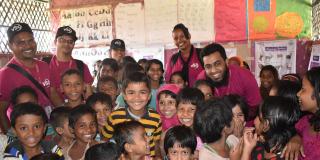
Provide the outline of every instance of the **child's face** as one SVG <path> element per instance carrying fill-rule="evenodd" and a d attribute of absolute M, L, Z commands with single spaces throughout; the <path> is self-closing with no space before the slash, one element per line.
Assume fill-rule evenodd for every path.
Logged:
<path fill-rule="evenodd" d="M 235 120 L 235 122 L 244 123 L 245 121 L 244 113 L 242 111 L 239 105 L 237 105 L 233 108 L 232 109 L 233 116 Z"/>
<path fill-rule="evenodd" d="M 20 95 L 17 97 L 16 103 L 19 104 L 28 102 L 37 103 L 37 101 L 36 96 L 35 98 L 32 94 L 28 93 L 24 93 Z"/>
<path fill-rule="evenodd" d="M 84 88 L 84 84 L 82 80 L 79 75 L 73 74 L 72 75 L 68 75 L 64 76 L 63 80 L 62 81 L 62 89 L 64 93 L 67 97 L 70 100 L 75 101 L 81 99 L 82 93 L 83 95 Z"/>
<path fill-rule="evenodd" d="M 261 86 L 265 87 L 263 88 L 268 88 L 272 87 L 272 86 L 274 82 L 275 78 L 272 73 L 272 72 L 268 70 L 264 70 L 261 74 L 260 80 L 261 82 Z"/>
<path fill-rule="evenodd" d="M 109 95 L 110 97 L 111 95 L 112 101 L 113 101 L 117 100 L 116 99 L 117 94 L 118 96 L 118 92 L 117 88 L 114 83 L 109 81 L 110 82 L 106 82 L 99 84 L 98 89 L 99 91 Z"/>
<path fill-rule="evenodd" d="M 191 127 L 193 126 L 193 122 L 194 116 L 196 110 L 196 106 L 190 103 L 183 103 L 181 101 L 178 105 L 177 110 L 177 116 L 181 124 L 182 124 L 186 126 Z"/>
<path fill-rule="evenodd" d="M 108 65 L 102 65 L 100 71 L 100 77 L 110 76 L 111 77 L 116 77 L 116 72 Z"/>
<path fill-rule="evenodd" d="M 27 114 L 20 116 L 16 119 L 16 123 L 13 129 L 19 140 L 22 144 L 24 148 L 33 148 L 38 147 L 39 143 L 42 139 L 46 128 L 45 124 L 41 116 L 30 114 Z"/>
<path fill-rule="evenodd" d="M 138 127 L 132 134 L 132 140 L 134 141 L 133 144 L 129 144 L 133 154 L 142 155 L 146 155 L 150 153 L 150 149 L 149 147 L 148 140 L 145 129 L 142 127 Z"/>
<path fill-rule="evenodd" d="M 159 109 L 161 113 L 162 114 L 167 118 L 171 118 L 177 113 L 176 104 L 176 99 L 172 98 L 170 95 L 166 94 L 160 94 L 159 101 Z"/>
<path fill-rule="evenodd" d="M 193 154 L 191 153 L 191 149 L 189 148 L 185 148 L 187 147 L 182 148 L 180 144 L 176 143 L 175 143 L 173 147 L 168 149 L 168 154 L 169 160 L 191 160 L 193 158 Z"/>
<path fill-rule="evenodd" d="M 134 112 L 144 112 L 144 110 L 145 110 L 149 100 L 151 97 L 150 91 L 146 84 L 142 82 L 132 82 L 134 83 L 129 83 L 123 94 L 124 99 L 127 103 L 129 107 L 130 110 Z"/>
<path fill-rule="evenodd" d="M 84 143 L 88 143 L 95 139 L 94 138 L 96 134 L 97 130 L 97 123 L 95 119 L 94 115 L 87 113 L 89 114 L 85 114 L 79 118 L 76 122 L 74 126 L 74 132 L 76 139 Z"/>
<path fill-rule="evenodd" d="M 315 114 L 318 109 L 316 99 L 314 95 L 314 88 L 311 84 L 309 80 L 305 77 L 304 76 L 302 83 L 302 87 L 300 91 L 297 94 L 299 100 L 300 108 L 303 111 L 307 111 Z"/>
<path fill-rule="evenodd" d="M 97 115 L 98 125 L 100 126 L 104 126 L 106 125 L 107 117 L 110 115 L 111 111 L 111 106 L 109 106 L 106 104 L 104 104 L 100 102 L 97 102 L 92 106 L 95 111 L 96 111 Z"/>
<path fill-rule="evenodd" d="M 204 95 L 205 96 L 205 100 L 208 100 L 212 98 L 213 96 L 212 90 L 210 86 L 205 85 L 201 85 L 197 87 Z"/>
<path fill-rule="evenodd" d="M 57 129 L 56 129 L 58 133 L 58 134 L 62 136 L 70 139 L 74 138 L 74 136 L 70 131 L 69 127 L 69 123 L 68 119 L 65 119 L 63 123 L 63 126 L 61 127 L 57 127 Z"/>
<path fill-rule="evenodd" d="M 147 75 L 149 76 L 151 80 L 155 81 L 159 81 L 163 73 L 161 69 L 161 66 L 158 64 L 153 63 L 152 65 L 151 63 L 149 70 L 147 71 Z"/>
<path fill-rule="evenodd" d="M 185 82 L 181 76 L 177 75 L 173 75 L 171 78 L 171 79 L 170 83 L 175 84 L 181 88 L 184 88 L 186 84 L 185 83 Z"/>
<path fill-rule="evenodd" d="M 262 131 L 266 131 L 265 122 L 263 118 L 262 119 L 262 115 L 260 112 L 259 115 L 258 114 L 254 120 L 254 122 L 255 132 L 259 135 L 260 135 L 264 132 Z"/>

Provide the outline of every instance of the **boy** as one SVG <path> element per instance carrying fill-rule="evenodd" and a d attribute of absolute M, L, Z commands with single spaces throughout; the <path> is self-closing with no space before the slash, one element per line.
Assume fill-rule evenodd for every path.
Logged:
<path fill-rule="evenodd" d="M 116 99 L 118 95 L 118 83 L 116 79 L 112 77 L 108 76 L 107 76 L 99 79 L 97 89 L 98 92 L 102 92 L 111 96 L 112 104 L 112 108 L 116 107 Z"/>
<path fill-rule="evenodd" d="M 31 159 L 32 157 L 41 153 L 57 153 L 60 155 L 62 155 L 60 148 L 56 145 L 50 142 L 42 141 L 42 139 L 46 129 L 46 124 L 48 120 L 45 112 L 43 108 L 39 105 L 28 102 L 29 103 L 23 103 L 18 105 L 13 108 L 13 112 L 11 114 L 11 126 L 16 135 L 17 135 L 18 139 L 11 143 L 6 147 L 5 152 L 4 159 L 19 158 L 24 160 Z"/>
<path fill-rule="evenodd" d="M 84 98 L 83 96 L 85 88 L 85 85 L 82 77 L 80 72 L 78 70 L 74 69 L 70 69 L 68 70 L 62 74 L 61 79 L 61 88 L 66 98 L 64 106 L 67 106 L 73 108 L 83 103 Z"/>
<path fill-rule="evenodd" d="M 71 108 L 67 107 L 59 107 L 55 109 L 54 109 L 51 114 L 50 117 L 50 123 L 54 129 L 57 134 L 58 135 L 54 137 L 54 140 L 63 151 L 71 144 L 74 138 L 74 136 L 70 131 L 68 126 L 69 122 L 69 118 L 68 118 Z"/>
<path fill-rule="evenodd" d="M 234 124 L 232 110 L 226 105 L 224 101 L 220 99 L 214 100 L 209 100 L 204 103 L 202 107 L 198 108 L 196 112 L 193 126 L 196 134 L 200 137 L 204 144 L 202 148 L 200 149 L 199 154 L 199 159 L 203 160 L 208 159 L 218 159 L 216 160 L 225 159 L 229 159 L 229 155 L 231 148 L 230 146 L 237 146 L 234 144 L 227 144 L 226 141 L 227 137 L 233 132 Z"/>
<path fill-rule="evenodd" d="M 140 122 L 145 128 L 149 141 L 150 151 L 150 155 L 154 157 L 155 156 L 160 157 L 160 153 L 159 142 L 162 128 L 161 127 L 162 124 L 160 119 L 160 115 L 155 111 L 151 109 L 147 109 L 147 106 L 151 97 L 151 89 L 150 82 L 148 78 L 144 73 L 138 72 L 134 72 L 128 76 L 123 82 L 122 88 L 122 92 L 124 99 L 126 103 L 126 107 L 118 109 L 112 112 L 107 121 L 106 130 L 106 134 L 103 135 L 109 139 L 112 137 L 115 125 L 122 122 L 127 121 L 135 120 Z"/>
<path fill-rule="evenodd" d="M 181 126 L 176 126 L 169 129 L 166 134 L 164 140 L 164 146 L 165 152 L 169 160 L 191 160 L 193 159 L 193 155 L 196 149 L 197 143 L 196 137 L 194 133 L 191 128 L 190 128 L 183 125 Z"/>

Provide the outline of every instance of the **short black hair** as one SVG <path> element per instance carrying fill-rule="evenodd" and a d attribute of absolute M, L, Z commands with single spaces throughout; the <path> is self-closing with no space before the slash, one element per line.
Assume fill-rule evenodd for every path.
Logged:
<path fill-rule="evenodd" d="M 20 95 L 25 94 L 26 94 L 26 93 L 31 95 L 37 100 L 38 100 L 38 96 L 36 92 L 32 87 L 26 85 L 22 85 L 24 86 L 21 86 L 17 88 L 14 89 L 11 93 L 11 102 L 14 106 L 15 105 L 17 104 L 17 100 Z"/>
<path fill-rule="evenodd" d="M 60 106 L 62 107 L 58 107 L 53 110 L 50 115 L 50 123 L 53 127 L 55 129 L 58 127 L 63 127 L 65 120 L 68 120 L 69 118 L 69 113 L 71 110 L 71 108 L 70 107 Z"/>
<path fill-rule="evenodd" d="M 188 29 L 184 24 L 180 23 L 176 25 L 175 25 L 172 32 L 173 32 L 179 29 L 181 30 L 186 38 L 188 39 L 192 38 L 190 36 L 190 34 Z"/>
<path fill-rule="evenodd" d="M 276 95 L 279 96 L 285 97 L 290 99 L 295 102 L 298 103 L 297 93 L 301 90 L 301 84 L 297 83 L 299 82 L 295 82 L 288 80 L 280 80 L 273 86 L 275 87 L 277 91 Z"/>
<path fill-rule="evenodd" d="M 202 85 L 205 85 L 211 87 L 210 83 L 206 80 L 200 79 L 201 80 L 197 80 L 194 84 L 193 87 L 196 88 L 197 88 Z"/>
<path fill-rule="evenodd" d="M 209 100 L 204 103 L 203 106 L 198 109 L 197 110 L 195 114 L 194 121 L 193 125 L 195 133 L 199 136 L 204 143 L 211 143 L 215 142 L 221 138 L 222 136 L 221 134 L 223 130 L 226 126 L 230 127 L 232 122 L 233 116 L 231 109 L 226 105 L 222 99 L 216 99 L 214 100 Z"/>
<path fill-rule="evenodd" d="M 69 69 L 65 71 L 61 76 L 61 82 L 63 82 L 63 79 L 65 76 L 76 75 L 80 77 L 81 81 L 83 81 L 83 79 L 82 75 L 79 70 L 75 69 Z"/>
<path fill-rule="evenodd" d="M 81 104 L 71 109 L 71 111 L 69 113 L 69 126 L 74 129 L 74 127 L 76 123 L 83 115 L 87 114 L 91 114 L 95 119 L 97 122 L 96 117 L 96 113 L 90 106 L 83 104 Z"/>
<path fill-rule="evenodd" d="M 201 59 L 200 60 L 202 64 L 204 64 L 203 62 L 203 58 L 206 56 L 208 56 L 217 52 L 219 53 L 221 57 L 225 60 L 227 59 L 227 56 L 225 50 L 223 46 L 217 43 L 213 43 L 211 44 L 210 44 L 203 48 L 200 54 Z"/>
<path fill-rule="evenodd" d="M 190 148 L 192 154 L 193 155 L 197 145 L 197 141 L 196 136 L 192 129 L 183 125 L 178 125 L 180 126 L 175 126 L 169 129 L 166 133 L 164 140 L 164 148 L 166 155 L 168 154 L 168 150 L 173 147 L 175 143 L 177 143 L 183 148 Z"/>
<path fill-rule="evenodd" d="M 173 76 L 179 76 L 185 81 L 183 82 L 187 82 L 186 78 L 184 77 L 182 71 L 177 71 L 173 73 L 172 73 L 170 77 L 169 82 L 171 82 Z"/>
<path fill-rule="evenodd" d="M 40 154 L 39 154 L 31 158 L 30 160 L 64 160 L 64 157 L 57 155 L 59 154 L 53 153 L 42 153 Z"/>
<path fill-rule="evenodd" d="M 113 107 L 112 106 L 112 101 L 110 96 L 104 93 L 100 92 L 96 93 L 95 93 L 88 97 L 86 103 L 88 106 L 92 107 L 98 102 L 103 103 L 101 104 L 106 104 L 107 107 L 110 108 L 111 111 Z"/>
<path fill-rule="evenodd" d="M 103 143 L 95 145 L 91 147 L 86 151 L 85 156 L 85 160 L 118 160 L 121 155 L 120 147 L 115 143 L 111 142 L 105 142 L 107 143 Z"/>
<path fill-rule="evenodd" d="M 115 125 L 114 127 L 114 131 L 112 139 L 120 146 L 121 153 L 125 153 L 125 149 L 124 146 L 126 143 L 130 143 L 130 144 L 134 143 L 134 141 L 132 137 L 133 133 L 135 132 L 138 127 L 140 127 L 144 128 L 144 127 L 140 122 L 132 120 L 133 121 L 126 121 Z"/>
<path fill-rule="evenodd" d="M 261 113 L 263 120 L 268 120 L 269 124 L 269 131 L 263 131 L 262 134 L 265 140 L 264 143 L 267 151 L 270 152 L 271 148 L 274 148 L 273 153 L 277 153 L 282 151 L 291 138 L 296 134 L 295 125 L 299 118 L 300 112 L 298 106 L 289 99 L 283 97 L 277 96 L 269 96 L 271 97 L 266 97 L 262 103 L 259 108 L 259 112 Z"/>
<path fill-rule="evenodd" d="M 169 90 L 163 90 L 161 91 L 157 94 L 157 100 L 159 100 L 161 95 L 163 94 L 168 95 L 172 96 L 170 97 L 176 100 L 177 96 L 178 95 Z"/>
<path fill-rule="evenodd" d="M 204 96 L 202 92 L 199 89 L 195 88 L 191 88 L 188 87 L 181 89 L 177 96 L 177 104 L 182 103 L 191 103 L 193 105 L 198 106 L 196 107 L 201 106 L 201 105 L 204 101 Z"/>
<path fill-rule="evenodd" d="M 135 72 L 144 72 L 144 71 L 143 67 L 136 63 L 129 63 L 125 65 L 124 66 L 122 69 L 122 73 L 121 77 L 122 76 L 121 78 L 122 82 L 131 74 Z"/>
<path fill-rule="evenodd" d="M 10 123 L 13 128 L 15 127 L 16 121 L 18 117 L 29 114 L 41 117 L 45 125 L 48 121 L 48 118 L 44 109 L 40 105 L 29 102 L 26 103 L 22 103 L 17 105 L 13 107 L 13 111 L 11 113 L 11 119 Z"/>
<path fill-rule="evenodd" d="M 140 59 L 139 59 L 137 63 L 139 64 L 142 63 L 147 63 L 148 60 L 144 58 Z"/>
<path fill-rule="evenodd" d="M 133 72 L 133 73 L 127 76 L 124 80 L 122 84 L 122 90 L 124 93 L 126 89 L 130 83 L 145 83 L 145 84 L 149 90 L 150 92 L 151 90 L 151 86 L 150 81 L 146 74 L 145 73 L 137 72 Z"/>
<path fill-rule="evenodd" d="M 137 63 L 135 59 L 131 56 L 125 56 L 121 58 L 120 63 L 123 67 L 124 66 L 129 63 Z"/>
<path fill-rule="evenodd" d="M 237 105 L 239 105 L 240 108 L 244 115 L 245 120 L 247 121 L 248 119 L 249 107 L 245 100 L 240 96 L 239 95 L 231 94 L 229 95 L 227 95 L 223 97 L 224 102 L 229 106 L 231 110 Z"/>
<path fill-rule="evenodd" d="M 97 89 L 98 87 L 98 92 L 100 92 L 99 87 L 99 85 L 104 84 L 102 83 L 112 82 L 116 88 L 117 90 L 118 88 L 118 84 L 117 80 L 113 77 L 109 76 L 106 76 L 99 78 L 97 86 L 98 86 Z"/>
<path fill-rule="evenodd" d="M 114 70 L 115 72 L 119 70 L 119 66 L 116 60 L 111 58 L 107 58 L 103 59 L 103 60 L 100 67 L 101 67 L 100 70 L 102 67 L 103 65 L 110 66 L 110 68 Z"/>

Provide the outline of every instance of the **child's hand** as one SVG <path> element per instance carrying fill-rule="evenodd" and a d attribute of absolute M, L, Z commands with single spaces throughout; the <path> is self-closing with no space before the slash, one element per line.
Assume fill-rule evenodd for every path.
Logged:
<path fill-rule="evenodd" d="M 242 137 L 245 126 L 245 122 L 242 121 L 238 119 L 234 118 L 235 123 L 235 127 L 234 128 L 233 133 L 236 137 L 240 138 Z"/>
<path fill-rule="evenodd" d="M 241 138 L 238 144 L 231 149 L 230 150 L 229 154 L 230 160 L 239 160 L 241 157 L 242 152 L 243 148 L 244 141 L 243 138 Z"/>
<path fill-rule="evenodd" d="M 282 152 L 281 157 L 282 159 L 284 156 L 285 160 L 298 160 L 299 156 L 300 153 L 302 157 L 306 157 L 305 156 L 302 144 L 301 137 L 299 135 L 295 135 L 297 136 L 292 137 L 288 143 L 286 145 Z"/>
<path fill-rule="evenodd" d="M 250 127 L 244 129 L 243 142 L 244 140 L 244 150 L 245 150 L 249 152 L 249 151 L 251 152 L 256 145 L 257 144 L 258 138 L 257 134 L 253 132 L 254 130 L 255 129 L 251 127 L 249 128 Z"/>

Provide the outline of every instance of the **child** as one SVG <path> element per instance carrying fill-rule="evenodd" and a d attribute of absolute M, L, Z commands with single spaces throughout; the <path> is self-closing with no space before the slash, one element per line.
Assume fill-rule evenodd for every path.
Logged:
<path fill-rule="evenodd" d="M 297 94 L 299 101 L 301 110 L 306 111 L 311 113 L 311 115 L 307 115 L 300 119 L 296 126 L 297 131 L 302 138 L 303 144 L 304 152 L 306 156 L 304 160 L 318 159 L 320 156 L 320 152 L 315 151 L 320 148 L 320 109 L 320 67 L 315 67 L 308 71 L 304 77 L 302 83 L 302 88 Z"/>
<path fill-rule="evenodd" d="M 232 133 L 234 127 L 233 116 L 231 109 L 225 104 L 223 100 L 219 99 L 214 100 L 209 100 L 204 103 L 203 106 L 196 111 L 194 122 L 194 128 L 195 132 L 201 139 L 204 143 L 203 147 L 199 150 L 199 160 L 210 160 L 212 159 L 217 160 L 225 160 L 229 159 L 229 153 L 231 149 L 230 145 L 231 146 L 235 146 L 235 144 L 227 144 L 226 140 L 228 136 Z"/>
<path fill-rule="evenodd" d="M 149 154 L 152 156 L 160 156 L 159 146 L 158 144 L 160 139 L 161 131 L 161 126 L 162 124 L 160 119 L 160 115 L 155 111 L 147 108 L 148 103 L 150 99 L 151 95 L 150 90 L 151 92 L 150 82 L 148 78 L 144 73 L 138 72 L 134 72 L 126 78 L 123 82 L 122 94 L 127 104 L 124 108 L 120 108 L 112 112 L 107 121 L 106 130 L 106 134 L 103 135 L 110 140 L 113 134 L 114 126 L 119 123 L 126 121 L 135 120 L 140 122 L 144 126 L 148 136 L 150 140 L 149 143 L 151 149 Z"/>
<path fill-rule="evenodd" d="M 193 155 L 195 151 L 197 144 L 196 136 L 195 135 L 191 128 L 181 125 L 183 126 L 175 126 L 169 129 L 166 134 L 164 140 L 164 146 L 165 152 L 169 160 L 193 160 Z"/>
<path fill-rule="evenodd" d="M 51 113 L 50 118 L 50 123 L 54 129 L 57 134 L 57 136 L 53 138 L 54 140 L 62 150 L 62 151 L 66 151 L 67 147 L 71 145 L 71 144 L 74 139 L 74 135 L 70 132 L 69 127 L 69 119 L 68 117 L 71 110 L 71 108 L 62 106 L 62 107 L 55 108 Z"/>
<path fill-rule="evenodd" d="M 194 85 L 194 86 L 192 87 L 197 88 L 204 94 L 205 98 L 205 100 L 209 100 L 209 99 L 213 98 L 213 93 L 210 85 L 209 82 L 208 82 L 205 80 L 197 80 Z"/>
<path fill-rule="evenodd" d="M 40 154 L 35 156 L 30 159 L 31 160 L 64 160 L 64 157 L 62 156 L 57 155 L 59 154 L 51 153 L 42 153 Z"/>
<path fill-rule="evenodd" d="M 62 153 L 58 146 L 50 142 L 46 141 L 42 141 L 43 136 L 45 132 L 46 128 L 47 120 L 48 122 L 47 116 L 43 108 L 39 105 L 32 103 L 28 102 L 26 103 L 22 103 L 14 107 L 11 116 L 11 126 L 15 134 L 17 135 L 18 139 L 9 144 L 6 148 L 5 151 L 4 159 L 19 158 L 25 160 L 32 158 L 32 157 L 41 153 L 57 153 L 58 155 L 62 155 Z"/>
<path fill-rule="evenodd" d="M 137 121 L 125 121 L 127 122 L 120 123 L 114 126 L 114 130 L 113 139 L 120 147 L 121 152 L 123 155 L 123 159 L 128 160 L 141 160 L 147 157 L 150 153 L 150 148 L 148 144 L 148 138 L 146 132 L 146 131 L 143 125 Z"/>
<path fill-rule="evenodd" d="M 84 94 L 85 86 L 83 79 L 80 72 L 78 70 L 74 69 L 70 69 L 68 70 L 62 74 L 61 79 L 61 87 L 64 94 L 66 98 L 66 101 L 64 105 L 73 108 L 83 103 L 84 99 L 83 94 Z"/>
<path fill-rule="evenodd" d="M 256 136 L 253 132 L 253 130 L 246 130 L 245 133 L 244 138 L 251 138 L 251 144 L 246 139 L 244 142 L 243 156 L 247 156 L 246 160 L 251 154 L 251 159 L 269 159 L 276 160 L 281 159 L 281 153 L 289 141 L 296 133 L 294 126 L 299 118 L 299 109 L 291 105 L 295 105 L 291 100 L 283 97 L 276 96 L 272 96 L 266 98 L 260 106 L 259 109 L 259 113 L 254 121 Z"/>
<path fill-rule="evenodd" d="M 269 93 L 273 85 L 276 84 L 279 79 L 278 71 L 277 70 L 274 66 L 270 65 L 265 65 L 267 66 L 263 66 L 261 70 L 259 75 L 261 84 L 260 85 L 260 93 L 263 99 L 270 95 L 269 94 Z"/>
<path fill-rule="evenodd" d="M 187 86 L 188 86 L 188 82 L 183 78 L 183 75 L 181 71 L 179 71 L 172 73 L 172 74 L 170 78 L 169 83 L 174 84 L 175 84 L 181 88 L 183 88 Z"/>
<path fill-rule="evenodd" d="M 98 74 L 95 79 L 93 83 L 95 88 L 96 87 L 97 87 L 99 80 L 100 79 L 106 76 L 115 77 L 119 76 L 118 75 L 119 68 L 118 64 L 116 60 L 111 58 L 106 58 L 102 61 L 101 66 L 98 71 Z"/>
<path fill-rule="evenodd" d="M 148 60 L 144 58 L 143 59 L 139 59 L 137 63 L 145 70 L 146 67 L 145 67 L 147 63 Z"/>
<path fill-rule="evenodd" d="M 93 139 L 95 138 L 97 131 L 97 123 L 95 111 L 89 106 L 85 105 L 79 105 L 72 109 L 69 114 L 69 126 L 71 130 L 75 137 L 75 139 L 67 149 L 65 155 L 64 155 L 66 160 L 70 160 L 75 159 L 79 160 L 84 160 L 85 152 L 92 146 L 96 144 L 98 144 L 99 143 Z"/>
<path fill-rule="evenodd" d="M 146 66 L 145 71 L 151 82 L 151 93 L 152 97 L 151 98 L 150 105 L 152 108 L 152 109 L 156 110 L 156 99 L 157 91 L 159 88 L 163 83 L 163 75 L 164 71 L 162 62 L 160 60 L 154 59 L 148 60 Z"/>
<path fill-rule="evenodd" d="M 105 127 L 106 123 L 108 117 L 111 113 L 113 109 L 112 104 L 111 97 L 108 95 L 100 92 L 92 95 L 88 98 L 86 104 L 91 107 L 95 110 L 98 122 L 98 131 L 99 131 L 96 137 L 97 142 L 98 141 L 102 141 L 103 140 L 101 136 L 101 135 L 105 134 L 104 131 L 105 133 L 104 125 Z"/>
<path fill-rule="evenodd" d="M 159 88 L 159 90 L 157 96 L 157 111 L 160 115 L 160 116 L 162 123 L 162 130 L 165 131 L 170 128 L 176 125 L 180 124 L 177 117 L 176 112 L 177 114 L 177 102 L 176 100 L 178 92 L 179 94 L 180 89 L 181 88 L 174 84 L 166 84 Z"/>
<path fill-rule="evenodd" d="M 111 96 L 112 104 L 112 108 L 116 107 L 116 99 L 119 93 L 118 88 L 118 84 L 115 78 L 108 76 L 106 76 L 99 79 L 97 88 L 97 92 L 102 92 Z"/>
<path fill-rule="evenodd" d="M 108 142 L 99 144 L 93 146 L 88 149 L 85 155 L 85 160 L 119 160 L 121 153 L 119 145 L 116 144 L 112 142 Z"/>

